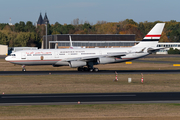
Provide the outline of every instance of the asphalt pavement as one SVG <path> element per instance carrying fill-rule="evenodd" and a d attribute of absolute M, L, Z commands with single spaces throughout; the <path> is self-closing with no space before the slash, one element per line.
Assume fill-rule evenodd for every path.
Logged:
<path fill-rule="evenodd" d="M 0 95 L 0 105 L 20 105 L 47 104 L 86 104 L 105 103 L 111 103 L 109 104 L 118 103 L 167 103 L 180 103 L 180 92 L 144 92 L 140 93 L 81 93 L 57 94 L 14 94 Z"/>

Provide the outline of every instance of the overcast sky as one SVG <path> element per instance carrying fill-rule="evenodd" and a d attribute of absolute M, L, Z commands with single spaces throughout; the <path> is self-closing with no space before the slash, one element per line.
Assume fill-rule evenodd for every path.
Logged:
<path fill-rule="evenodd" d="M 22 21 L 26 22 L 29 21 L 35 23 L 39 16 L 41 11 L 43 19 L 46 11 L 51 25 L 55 23 L 55 22 L 59 22 L 61 24 L 70 24 L 74 19 L 79 18 L 81 22 L 88 21 L 92 24 L 96 24 L 98 20 L 99 21 L 116 22 L 122 21 L 126 19 L 132 19 L 137 22 L 145 22 L 143 21 L 153 22 L 158 20 L 163 21 L 168 21 L 173 20 L 180 21 L 180 0 L 0 0 L 1 5 L 0 10 L 0 23 L 9 23 L 9 18 L 11 18 L 13 24 Z"/>

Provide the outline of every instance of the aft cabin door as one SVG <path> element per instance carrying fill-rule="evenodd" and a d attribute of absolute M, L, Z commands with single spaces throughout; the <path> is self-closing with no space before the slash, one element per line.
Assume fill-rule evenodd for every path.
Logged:
<path fill-rule="evenodd" d="M 59 56 L 58 52 L 55 52 L 55 58 L 59 58 Z"/>
<path fill-rule="evenodd" d="M 27 53 L 23 52 L 21 54 L 21 59 L 26 59 L 26 54 Z"/>

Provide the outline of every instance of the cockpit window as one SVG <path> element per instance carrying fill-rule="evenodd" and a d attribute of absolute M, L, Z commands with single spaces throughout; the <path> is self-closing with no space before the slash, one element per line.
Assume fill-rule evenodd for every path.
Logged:
<path fill-rule="evenodd" d="M 10 54 L 10 56 L 16 56 L 16 54 Z"/>

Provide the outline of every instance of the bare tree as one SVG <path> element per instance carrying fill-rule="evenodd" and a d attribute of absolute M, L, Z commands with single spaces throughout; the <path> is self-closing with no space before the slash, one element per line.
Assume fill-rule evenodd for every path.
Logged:
<path fill-rule="evenodd" d="M 79 25 L 79 18 L 77 18 L 75 19 L 70 23 L 73 25 Z"/>

